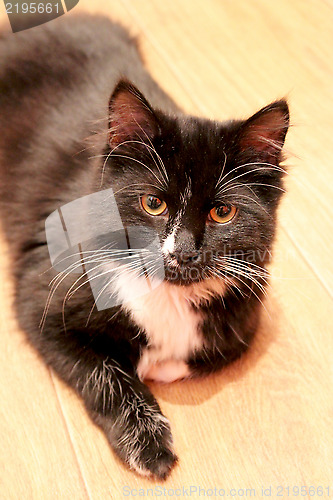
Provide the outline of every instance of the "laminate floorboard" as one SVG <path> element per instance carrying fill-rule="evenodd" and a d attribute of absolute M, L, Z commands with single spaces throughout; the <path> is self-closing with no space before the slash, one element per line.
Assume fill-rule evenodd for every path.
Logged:
<path fill-rule="evenodd" d="M 0 241 L 0 499 L 121 499 L 130 491 L 139 495 L 139 488 L 148 496 L 148 488 L 165 488 L 176 496 L 176 489 L 195 487 L 225 489 L 225 496 L 244 497 L 264 497 L 262 487 L 272 498 L 287 497 L 301 496 L 301 486 L 305 487 L 303 498 L 333 496 L 333 467 L 332 426 L 333 422 L 332 359 L 333 267 L 332 263 L 333 221 L 333 140 L 332 88 L 333 4 L 322 0 L 237 1 L 229 0 L 175 0 L 168 2 L 161 0 L 81 0 L 69 15 L 82 11 L 99 12 L 120 21 L 139 37 L 141 49 L 150 72 L 185 111 L 215 119 L 244 118 L 275 99 L 286 96 L 290 104 L 292 126 L 287 138 L 287 193 L 280 208 L 279 227 L 271 269 L 272 279 L 259 331 L 253 346 L 244 357 L 220 373 L 203 380 L 151 386 L 172 426 L 179 463 L 165 483 L 159 483 L 139 477 L 124 467 L 111 451 L 103 435 L 91 422 L 77 396 L 46 368 L 18 328 L 11 306 L 12 285 L 8 270 L 8 256 L 4 237 Z M 0 21 L 6 22 L 4 7 L 0 4 Z M 191 498 L 202 498 L 198 489 Z"/>

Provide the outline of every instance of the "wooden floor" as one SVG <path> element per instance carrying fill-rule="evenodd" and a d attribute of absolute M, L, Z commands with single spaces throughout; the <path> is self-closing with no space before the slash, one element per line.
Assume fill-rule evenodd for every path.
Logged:
<path fill-rule="evenodd" d="M 170 490 L 169 497 L 187 493 L 192 485 L 192 498 L 199 498 L 199 488 L 225 489 L 225 496 L 262 497 L 262 487 L 273 499 L 282 496 L 300 496 L 302 485 L 304 498 L 333 496 L 333 326 L 333 275 L 332 254 L 333 232 L 333 135 L 332 90 L 333 4 L 328 0 L 248 0 L 82 0 L 72 12 L 82 10 L 98 11 L 120 20 L 139 36 L 147 64 L 153 75 L 184 109 L 191 113 L 219 119 L 247 117 L 265 104 L 285 95 L 289 99 L 293 126 L 289 133 L 286 146 L 289 153 L 288 193 L 280 210 L 280 225 L 272 271 L 272 284 L 260 330 L 252 350 L 241 360 L 220 374 L 199 382 L 194 381 L 165 386 L 152 385 L 153 391 L 171 422 L 180 461 L 170 477 L 162 486 Z M 0 499 L 117 499 L 127 495 L 153 494 L 146 489 L 160 486 L 128 471 L 114 456 L 102 434 L 89 420 L 79 399 L 47 369 L 28 345 L 18 328 L 10 306 L 11 282 L 7 272 L 6 247 L 1 239 L 0 329 Z M 0 20 L 5 19 L 4 5 L 0 3 Z"/>

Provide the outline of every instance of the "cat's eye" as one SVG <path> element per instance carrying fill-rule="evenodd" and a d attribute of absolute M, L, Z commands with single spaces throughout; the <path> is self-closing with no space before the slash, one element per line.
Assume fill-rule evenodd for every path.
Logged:
<path fill-rule="evenodd" d="M 232 220 L 236 214 L 237 210 L 238 209 L 234 206 L 226 204 L 224 204 L 213 208 L 210 212 L 210 216 L 212 220 L 218 223 L 223 224 L 228 222 Z"/>
<path fill-rule="evenodd" d="M 141 197 L 141 204 L 144 210 L 149 214 L 154 216 L 158 216 L 163 214 L 166 212 L 167 206 L 165 202 L 159 198 L 153 195 L 145 195 Z"/>

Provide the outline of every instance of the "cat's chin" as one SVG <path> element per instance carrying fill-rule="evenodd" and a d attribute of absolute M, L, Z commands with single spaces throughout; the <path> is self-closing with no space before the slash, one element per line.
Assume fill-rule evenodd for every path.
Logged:
<path fill-rule="evenodd" d="M 169 279 L 166 277 L 164 281 L 171 285 L 178 286 L 183 286 L 188 287 L 192 285 L 204 282 L 205 280 L 204 278 L 192 279 Z"/>
<path fill-rule="evenodd" d="M 210 277 L 205 273 L 198 270 L 194 273 L 192 268 L 188 270 L 186 269 L 180 269 L 176 271 L 175 269 L 168 269 L 168 267 L 165 271 L 165 276 L 164 281 L 171 285 L 180 286 L 190 286 L 194 284 L 201 283 L 208 279 Z"/>

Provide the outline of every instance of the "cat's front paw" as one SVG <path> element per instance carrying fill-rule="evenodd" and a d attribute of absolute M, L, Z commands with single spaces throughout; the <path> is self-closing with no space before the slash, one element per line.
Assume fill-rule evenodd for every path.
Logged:
<path fill-rule="evenodd" d="M 173 450 L 172 436 L 169 422 L 157 409 L 149 405 L 143 400 L 134 399 L 132 402 L 128 402 L 123 408 L 123 412 L 120 413 L 115 424 L 117 436 L 115 446 L 118 453 L 131 468 L 141 475 L 162 479 L 166 478 L 177 461 L 177 457 Z"/>
<path fill-rule="evenodd" d="M 140 450 L 138 450 L 129 458 L 128 462 L 131 469 L 132 469 L 141 475 L 149 477 L 155 477 L 161 480 L 166 479 L 177 461 L 177 457 L 171 449 L 165 444 L 152 440 L 145 446 L 140 446 Z"/>
<path fill-rule="evenodd" d="M 157 382 L 164 383 L 169 383 L 189 377 L 191 373 L 187 363 L 182 360 L 166 360 L 152 365 L 147 371 L 145 375 L 145 379 Z"/>

